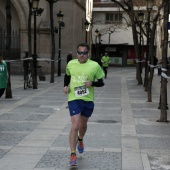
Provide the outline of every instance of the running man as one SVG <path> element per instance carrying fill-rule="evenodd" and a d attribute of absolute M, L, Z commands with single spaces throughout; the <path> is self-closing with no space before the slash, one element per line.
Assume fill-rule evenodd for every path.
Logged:
<path fill-rule="evenodd" d="M 64 79 L 64 93 L 69 95 L 68 96 L 68 103 L 71 119 L 71 127 L 69 137 L 69 141 L 71 153 L 70 158 L 70 166 L 77 166 L 76 147 L 76 145 L 79 152 L 79 153 L 83 153 L 84 151 L 84 147 L 83 138 L 85 135 L 87 128 L 87 123 L 89 118 L 92 114 L 94 107 L 94 87 L 99 87 L 104 86 L 103 78 L 104 74 L 103 70 L 102 69 L 98 63 L 89 59 L 89 47 L 86 43 L 82 43 L 77 46 L 77 59 L 74 59 L 69 62 L 66 67 L 66 73 Z"/>
<path fill-rule="evenodd" d="M 105 78 L 107 78 L 107 70 L 110 62 L 110 58 L 107 54 L 107 52 L 105 52 L 105 54 L 101 59 L 103 69 L 105 74 Z"/>

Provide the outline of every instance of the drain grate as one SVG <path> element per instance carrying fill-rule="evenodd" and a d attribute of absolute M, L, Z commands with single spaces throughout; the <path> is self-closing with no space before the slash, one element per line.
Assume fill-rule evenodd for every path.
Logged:
<path fill-rule="evenodd" d="M 96 122 L 101 123 L 117 123 L 117 121 L 113 120 L 99 120 Z"/>

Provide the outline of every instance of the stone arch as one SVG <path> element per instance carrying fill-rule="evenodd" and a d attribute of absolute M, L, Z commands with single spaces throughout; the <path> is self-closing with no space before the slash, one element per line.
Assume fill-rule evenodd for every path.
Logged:
<path fill-rule="evenodd" d="M 0 19 L 1 23 L 0 24 L 0 29 L 1 27 L 4 31 L 5 27 L 6 19 L 2 11 L 0 9 Z"/>
<path fill-rule="evenodd" d="M 12 26 L 14 26 L 14 30 L 17 26 L 17 28 L 26 29 L 27 27 L 27 18 L 28 4 L 27 0 L 11 0 L 11 9 L 12 19 L 11 23 L 12 21 Z M 0 18 L 2 22 L 1 21 L 0 27 L 3 27 L 1 28 L 6 29 L 6 12 L 5 7 L 6 5 L 5 0 L 1 0 L 0 3 Z"/>
<path fill-rule="evenodd" d="M 17 0 L 11 0 L 11 2 L 15 8 L 16 10 L 16 12 L 18 16 L 20 24 L 19 27 L 20 25 L 20 29 L 27 29 L 27 22 L 29 6 L 27 0 L 21 0 L 15 1 Z"/>

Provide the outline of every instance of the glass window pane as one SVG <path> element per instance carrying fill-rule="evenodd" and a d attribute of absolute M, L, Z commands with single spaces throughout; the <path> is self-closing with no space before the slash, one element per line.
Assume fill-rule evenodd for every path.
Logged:
<path fill-rule="evenodd" d="M 118 21 L 118 14 L 115 14 L 115 21 Z"/>
<path fill-rule="evenodd" d="M 113 14 L 110 14 L 110 21 L 113 21 Z"/>
<path fill-rule="evenodd" d="M 109 14 L 106 14 L 106 21 L 109 21 Z"/>
<path fill-rule="evenodd" d="M 119 21 L 122 21 L 122 13 L 120 13 L 119 16 Z"/>

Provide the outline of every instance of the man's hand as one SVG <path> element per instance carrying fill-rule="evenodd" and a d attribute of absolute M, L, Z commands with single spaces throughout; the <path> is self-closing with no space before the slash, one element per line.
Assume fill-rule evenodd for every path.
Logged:
<path fill-rule="evenodd" d="M 91 86 L 92 84 L 92 82 L 88 80 L 89 81 L 87 81 L 84 83 L 87 88 Z"/>
<path fill-rule="evenodd" d="M 68 88 L 69 90 L 68 86 L 65 86 L 63 91 L 64 91 L 65 94 L 69 93 L 68 92 Z"/>

